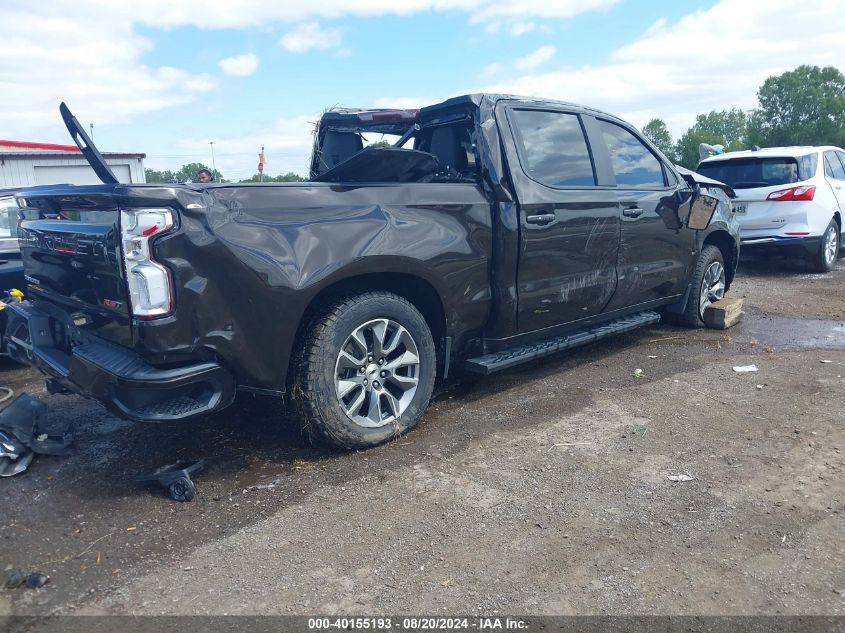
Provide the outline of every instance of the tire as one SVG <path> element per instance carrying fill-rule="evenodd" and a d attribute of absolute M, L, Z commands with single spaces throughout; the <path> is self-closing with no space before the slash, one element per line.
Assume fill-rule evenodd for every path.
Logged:
<path fill-rule="evenodd" d="M 831 220 L 828 226 L 822 235 L 817 253 L 813 256 L 812 261 L 813 268 L 818 272 L 825 273 L 832 270 L 837 258 L 840 245 L 840 229 L 835 220 Z"/>
<path fill-rule="evenodd" d="M 359 449 L 372 447 L 397 437 L 414 428 L 428 405 L 434 386 L 436 370 L 436 353 L 430 329 L 417 309 L 405 299 L 389 292 L 370 291 L 337 298 L 317 312 L 308 329 L 294 369 L 290 391 L 305 430 L 312 438 L 319 438 L 343 449 Z"/>
<path fill-rule="evenodd" d="M 705 326 L 703 317 L 704 309 L 713 302 L 724 297 L 726 283 L 724 261 L 721 251 L 714 245 L 705 245 L 698 257 L 693 273 L 691 283 L 692 290 L 682 313 L 675 315 L 674 319 L 678 324 L 694 328 L 700 328 Z"/>

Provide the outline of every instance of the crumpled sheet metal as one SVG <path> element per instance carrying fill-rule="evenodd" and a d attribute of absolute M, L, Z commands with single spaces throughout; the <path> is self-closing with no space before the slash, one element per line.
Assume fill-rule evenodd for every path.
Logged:
<path fill-rule="evenodd" d="M 16 459 L 29 450 L 10 433 L 0 430 L 0 457 L 7 457 L 12 459 Z"/>
<path fill-rule="evenodd" d="M 25 471 L 33 460 L 35 454 L 58 455 L 66 455 L 71 452 L 72 436 L 69 423 L 58 421 L 47 421 L 48 406 L 24 393 L 0 412 L 0 476 L 9 477 Z"/>
<path fill-rule="evenodd" d="M 34 457 L 34 453 L 29 451 L 21 455 L 19 455 L 14 458 L 5 456 L 0 458 L 0 477 L 8 477 L 13 476 L 25 471 L 31 463 Z"/>

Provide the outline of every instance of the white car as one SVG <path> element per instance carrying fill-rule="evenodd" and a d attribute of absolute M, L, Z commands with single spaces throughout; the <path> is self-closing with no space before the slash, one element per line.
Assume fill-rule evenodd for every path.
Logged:
<path fill-rule="evenodd" d="M 845 150 L 831 146 L 779 147 L 727 153 L 710 157 L 700 162 L 696 172 L 730 185 L 738 196 L 733 201 L 735 216 L 740 226 L 742 251 L 749 252 L 773 249 L 790 250 L 795 254 L 810 258 L 817 271 L 826 272 L 833 268 L 843 237 L 843 216 L 845 212 Z"/>

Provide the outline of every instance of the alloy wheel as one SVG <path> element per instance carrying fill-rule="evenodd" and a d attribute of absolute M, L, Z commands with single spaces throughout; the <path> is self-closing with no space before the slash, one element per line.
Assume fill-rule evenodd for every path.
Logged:
<path fill-rule="evenodd" d="M 725 271 L 723 265 L 717 261 L 713 261 L 707 268 L 704 273 L 700 290 L 699 301 L 699 316 L 703 319 L 705 309 L 713 303 L 723 298 L 725 293 Z"/>
<path fill-rule="evenodd" d="M 386 317 L 369 321 L 359 326 L 347 337 L 338 354 L 335 367 L 336 395 L 345 414 L 354 422 L 363 427 L 376 428 L 397 421 L 413 400 L 418 387 L 420 363 L 417 345 L 409 331 L 398 323 Z"/>
<path fill-rule="evenodd" d="M 832 265 L 836 258 L 838 249 L 837 228 L 836 224 L 832 224 L 825 233 L 823 239 L 823 254 L 825 261 L 829 266 Z"/>

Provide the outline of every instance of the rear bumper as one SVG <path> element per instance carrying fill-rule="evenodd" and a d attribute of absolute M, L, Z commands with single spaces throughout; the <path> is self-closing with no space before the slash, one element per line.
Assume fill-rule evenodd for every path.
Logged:
<path fill-rule="evenodd" d="M 804 257 L 816 254 L 819 250 L 821 242 L 821 236 L 787 237 L 774 236 L 768 237 L 742 238 L 740 251 L 744 254 L 760 254 L 771 253 L 790 254 L 800 257 Z"/>
<path fill-rule="evenodd" d="M 161 421 L 184 420 L 209 414 L 228 406 L 234 398 L 236 387 L 233 376 L 216 362 L 206 362 L 166 369 L 154 368 L 131 350 L 92 337 L 68 350 L 56 344 L 54 338 L 55 324 L 50 316 L 28 302 L 9 304 L 6 310 L 8 321 L 4 338 L 10 356 L 19 362 L 36 367 L 52 379 L 52 383 L 70 391 L 99 401 L 116 414 L 136 421 Z"/>

